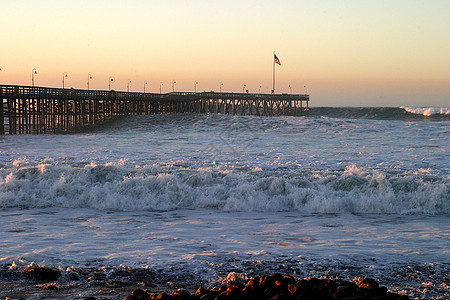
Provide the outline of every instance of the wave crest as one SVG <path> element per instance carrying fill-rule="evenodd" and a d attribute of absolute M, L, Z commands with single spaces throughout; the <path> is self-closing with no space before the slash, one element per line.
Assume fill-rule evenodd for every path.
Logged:
<path fill-rule="evenodd" d="M 0 178 L 0 208 L 20 207 L 25 208 L 48 207 L 77 207 L 124 211 L 147 210 L 153 211 L 192 208 L 209 208 L 230 211 L 298 211 L 304 213 L 338 213 L 342 212 L 361 213 L 406 213 L 447 214 L 449 210 L 449 189 L 448 178 L 441 177 L 425 172 L 391 174 L 377 170 L 368 170 L 352 165 L 341 171 L 282 170 L 253 170 L 249 168 L 214 167 L 185 170 L 162 170 L 154 166 L 127 166 L 119 164 L 73 166 L 69 165 L 42 164 L 35 166 L 11 168 Z"/>
<path fill-rule="evenodd" d="M 406 111 L 406 112 L 425 116 L 440 115 L 450 115 L 450 108 L 448 107 L 440 107 L 442 108 L 436 107 L 402 107 L 404 106 L 400 107 Z"/>
<path fill-rule="evenodd" d="M 336 118 L 365 119 L 392 120 L 398 120 L 417 121 L 424 120 L 424 116 L 427 120 L 444 121 L 448 121 L 450 114 L 450 107 L 409 107 L 403 106 L 401 107 L 311 107 L 309 111 L 309 115 L 314 116 L 322 116 Z"/>

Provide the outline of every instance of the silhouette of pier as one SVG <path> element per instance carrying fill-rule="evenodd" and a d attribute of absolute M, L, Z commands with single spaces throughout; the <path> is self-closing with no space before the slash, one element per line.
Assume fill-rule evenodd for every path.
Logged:
<path fill-rule="evenodd" d="M 68 131 L 84 126 L 98 123 L 119 116 L 176 113 L 216 113 L 242 115 L 276 116 L 285 115 L 304 115 L 308 112 L 309 94 L 273 94 L 197 92 L 174 92 L 162 94 L 154 93 L 124 92 L 120 91 L 68 89 L 11 85 L 0 85 L 0 134 L 33 134 L 54 133 Z"/>

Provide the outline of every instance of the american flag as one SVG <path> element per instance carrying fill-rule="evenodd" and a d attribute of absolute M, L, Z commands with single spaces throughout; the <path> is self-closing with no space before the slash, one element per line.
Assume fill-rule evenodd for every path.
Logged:
<path fill-rule="evenodd" d="M 280 60 L 278 58 L 274 53 L 274 63 L 276 63 L 280 65 L 281 66 Z"/>

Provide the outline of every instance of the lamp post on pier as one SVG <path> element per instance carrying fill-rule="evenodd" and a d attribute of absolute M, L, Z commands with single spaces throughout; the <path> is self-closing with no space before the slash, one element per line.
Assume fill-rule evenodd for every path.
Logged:
<path fill-rule="evenodd" d="M 289 86 L 290 92 L 292 95 L 292 87 L 290 83 Z"/>
<path fill-rule="evenodd" d="M 160 82 L 160 93 L 161 95 L 162 91 L 163 82 Z"/>
<path fill-rule="evenodd" d="M 246 84 L 244 82 L 243 87 L 243 93 L 245 93 Z"/>
<path fill-rule="evenodd" d="M 223 82 L 220 82 L 220 87 L 219 88 L 221 94 L 222 90 Z"/>
<path fill-rule="evenodd" d="M 175 85 L 176 81 L 174 80 L 173 79 L 172 86 L 172 92 L 176 91 L 175 90 Z"/>
<path fill-rule="evenodd" d="M 88 75 L 87 85 L 87 89 L 90 90 L 90 81 L 92 78 L 91 74 Z"/>
<path fill-rule="evenodd" d="M 198 81 L 195 81 L 195 90 L 194 88 L 196 94 L 197 90 Z"/>
<path fill-rule="evenodd" d="M 34 75 L 37 74 L 37 70 L 34 68 L 32 71 L 32 86 L 34 87 L 35 84 Z"/>
<path fill-rule="evenodd" d="M 149 83 L 146 81 L 145 80 L 144 85 L 143 91 L 145 94 L 146 85 Z"/>
<path fill-rule="evenodd" d="M 130 90 L 130 85 L 131 81 L 129 78 L 127 81 L 127 92 L 131 91 Z"/>
<path fill-rule="evenodd" d="M 68 75 L 67 72 L 63 72 L 62 84 L 63 90 L 65 86 L 65 78 L 69 76 Z"/>
<path fill-rule="evenodd" d="M 109 79 L 108 86 L 110 92 L 111 90 L 111 83 L 113 80 L 112 76 L 110 76 Z"/>

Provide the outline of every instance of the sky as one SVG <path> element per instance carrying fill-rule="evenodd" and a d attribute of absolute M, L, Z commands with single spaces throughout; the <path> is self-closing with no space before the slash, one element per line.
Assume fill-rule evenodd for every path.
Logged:
<path fill-rule="evenodd" d="M 155 1 L 151 0 L 107 0 L 0 0 L 0 84 L 31 85 L 32 70 L 36 68 L 35 84 L 39 86 L 62 87 L 63 75 L 66 71 L 65 87 L 86 89 L 89 73 L 91 89 L 106 90 L 111 76 L 111 89 L 137 91 L 157 92 L 163 82 L 162 92 L 179 91 L 217 91 L 242 92 L 243 88 L 252 92 L 268 92 L 272 89 L 273 51 L 279 57 L 282 66 L 276 65 L 276 93 L 310 93 L 312 106 L 450 106 L 450 1 L 446 0 L 376 0 L 319 1 L 307 0 L 254 1 L 178 0 Z"/>

